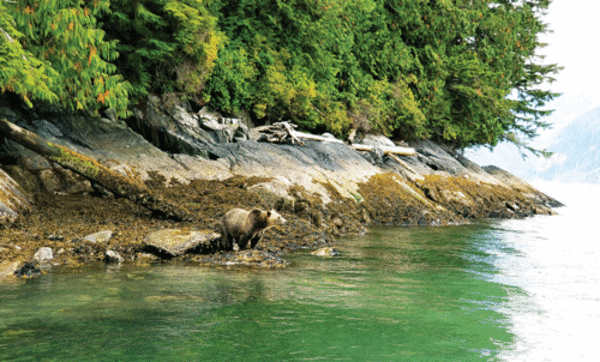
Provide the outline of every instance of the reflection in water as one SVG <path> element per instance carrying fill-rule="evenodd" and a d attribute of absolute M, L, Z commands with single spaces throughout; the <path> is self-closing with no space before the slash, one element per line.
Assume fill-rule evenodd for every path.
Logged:
<path fill-rule="evenodd" d="M 519 221 L 485 221 L 473 225 L 437 228 L 375 228 L 365 237 L 344 238 L 338 245 L 342 255 L 334 258 L 319 258 L 302 251 L 292 256 L 293 266 L 284 270 L 222 269 L 183 265 L 168 265 L 143 268 L 127 266 L 109 269 L 101 264 L 83 271 L 62 270 L 19 284 L 0 285 L 0 361 L 291 361 L 316 359 L 363 361 L 514 361 L 569 360 L 555 356 L 574 357 L 587 356 L 596 333 L 580 336 L 586 321 L 598 320 L 598 267 L 594 262 L 599 248 L 570 228 L 571 209 L 565 208 L 558 217 L 542 217 Z M 575 348 L 564 348 L 564 341 L 579 343 Z"/>

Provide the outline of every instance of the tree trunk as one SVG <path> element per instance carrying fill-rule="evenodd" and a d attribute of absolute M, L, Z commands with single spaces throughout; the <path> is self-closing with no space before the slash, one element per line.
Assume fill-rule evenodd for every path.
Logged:
<path fill-rule="evenodd" d="M 117 196 L 127 198 L 133 202 L 149 209 L 159 216 L 179 221 L 192 219 L 187 211 L 166 202 L 152 193 L 141 181 L 133 178 L 126 177 L 102 165 L 94 159 L 85 156 L 59 145 L 48 142 L 34 133 L 19 127 L 5 119 L 0 119 L 0 134 L 64 167 L 73 171 L 109 190 Z"/>

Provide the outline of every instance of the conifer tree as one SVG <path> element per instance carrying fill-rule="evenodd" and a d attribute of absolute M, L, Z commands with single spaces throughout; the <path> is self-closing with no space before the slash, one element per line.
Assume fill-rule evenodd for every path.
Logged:
<path fill-rule="evenodd" d="M 120 71 L 133 85 L 133 96 L 138 102 L 150 93 L 179 93 L 193 98 L 201 103 L 201 97 L 205 81 L 212 72 L 223 37 L 216 30 L 216 19 L 207 12 L 201 0 L 111 0 L 111 11 L 102 16 L 103 28 L 111 39 L 118 40 L 118 49 L 120 56 L 115 63 Z"/>
<path fill-rule="evenodd" d="M 52 81 L 52 77 L 47 74 L 53 75 L 53 70 L 47 67 L 30 52 L 24 50 L 20 42 L 23 35 L 16 30 L 14 20 L 5 7 L 4 3 L 0 0 L 0 90 L 3 93 L 7 91 L 21 96 L 24 102 L 31 107 L 34 100 L 41 100 L 50 102 L 54 102 L 58 100 L 57 95 L 51 90 L 49 85 Z"/>
<path fill-rule="evenodd" d="M 75 110 L 97 110 L 103 107 L 113 107 L 119 115 L 124 115 L 127 109 L 128 99 L 128 86 L 120 75 L 115 74 L 116 68 L 110 61 L 114 61 L 117 56 L 114 42 L 104 41 L 104 32 L 97 27 L 96 17 L 102 13 L 107 11 L 110 3 L 108 0 L 53 0 L 49 1 L 31 0 L 19 0 L 14 4 L 7 2 L 6 6 L 16 23 L 17 30 L 23 35 L 21 43 L 25 51 L 29 52 L 42 63 L 48 87 L 58 98 L 60 104 Z"/>

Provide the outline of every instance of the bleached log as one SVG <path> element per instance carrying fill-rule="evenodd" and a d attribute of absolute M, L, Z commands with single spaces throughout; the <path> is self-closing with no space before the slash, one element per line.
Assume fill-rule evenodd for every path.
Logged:
<path fill-rule="evenodd" d="M 387 153 L 388 158 L 389 157 L 411 172 L 415 174 L 418 174 L 415 170 L 406 163 L 393 154 L 391 153 Z"/>
<path fill-rule="evenodd" d="M 395 147 L 389 146 L 377 146 L 380 150 L 386 154 L 394 154 L 406 156 L 411 156 L 416 154 L 415 149 L 410 147 L 394 146 Z M 354 144 L 350 146 L 357 150 L 362 151 L 366 151 L 371 152 L 375 148 L 374 146 L 359 144 Z"/>
<path fill-rule="evenodd" d="M 292 144 L 295 141 L 302 145 L 301 139 L 306 139 L 324 142 L 332 142 L 334 143 L 347 144 L 343 141 L 338 139 L 325 137 L 296 131 L 293 129 L 297 126 L 288 122 L 278 122 L 269 126 L 260 126 L 253 129 L 257 131 L 270 131 L 274 137 L 269 137 L 269 142 L 282 142 L 288 135 L 292 140 Z M 415 154 L 415 148 L 399 146 L 378 146 L 378 148 L 387 154 L 393 154 L 411 156 Z M 368 145 L 356 144 L 352 144 L 349 146 L 356 150 L 372 152 L 375 147 Z"/>
<path fill-rule="evenodd" d="M 346 144 L 341 140 L 340 140 L 333 138 L 329 138 L 311 134 L 295 131 L 293 131 L 294 136 L 298 138 L 302 138 L 307 139 L 320 141 L 325 142 L 330 142 Z"/>

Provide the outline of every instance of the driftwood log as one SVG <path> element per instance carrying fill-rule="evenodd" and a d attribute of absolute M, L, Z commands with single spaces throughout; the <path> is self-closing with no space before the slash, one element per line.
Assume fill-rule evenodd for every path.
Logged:
<path fill-rule="evenodd" d="M 303 142 L 299 139 L 307 139 L 325 142 L 329 142 L 345 144 L 344 141 L 333 138 L 329 138 L 295 131 L 296 125 L 288 122 L 278 122 L 271 125 L 262 126 L 254 128 L 255 131 L 262 132 L 269 132 L 273 135 L 267 140 L 270 142 L 283 142 L 288 136 L 291 140 L 292 144 L 297 143 L 303 146 Z M 376 147 L 386 154 L 394 154 L 407 156 L 411 156 L 415 154 L 415 148 L 398 146 L 378 146 Z M 358 144 L 353 144 L 351 141 L 349 146 L 356 150 L 372 152 L 375 148 L 374 146 Z M 354 135 L 351 134 L 353 139 Z"/>
<path fill-rule="evenodd" d="M 354 144 L 350 146 L 359 151 L 372 151 L 376 148 L 380 149 L 383 153 L 388 154 L 394 154 L 406 156 L 410 156 L 415 155 L 416 152 L 414 148 L 409 147 L 397 146 L 374 146 L 358 144 Z"/>
<path fill-rule="evenodd" d="M 0 135 L 5 137 L 86 178 L 92 182 L 96 183 L 110 191 L 119 197 L 125 198 L 154 212 L 157 216 L 180 221 L 192 219 L 187 211 L 164 201 L 145 186 L 143 182 L 132 177 L 126 177 L 104 166 L 94 159 L 82 155 L 67 148 L 47 141 L 37 135 L 14 124 L 4 119 L 0 119 Z"/>

